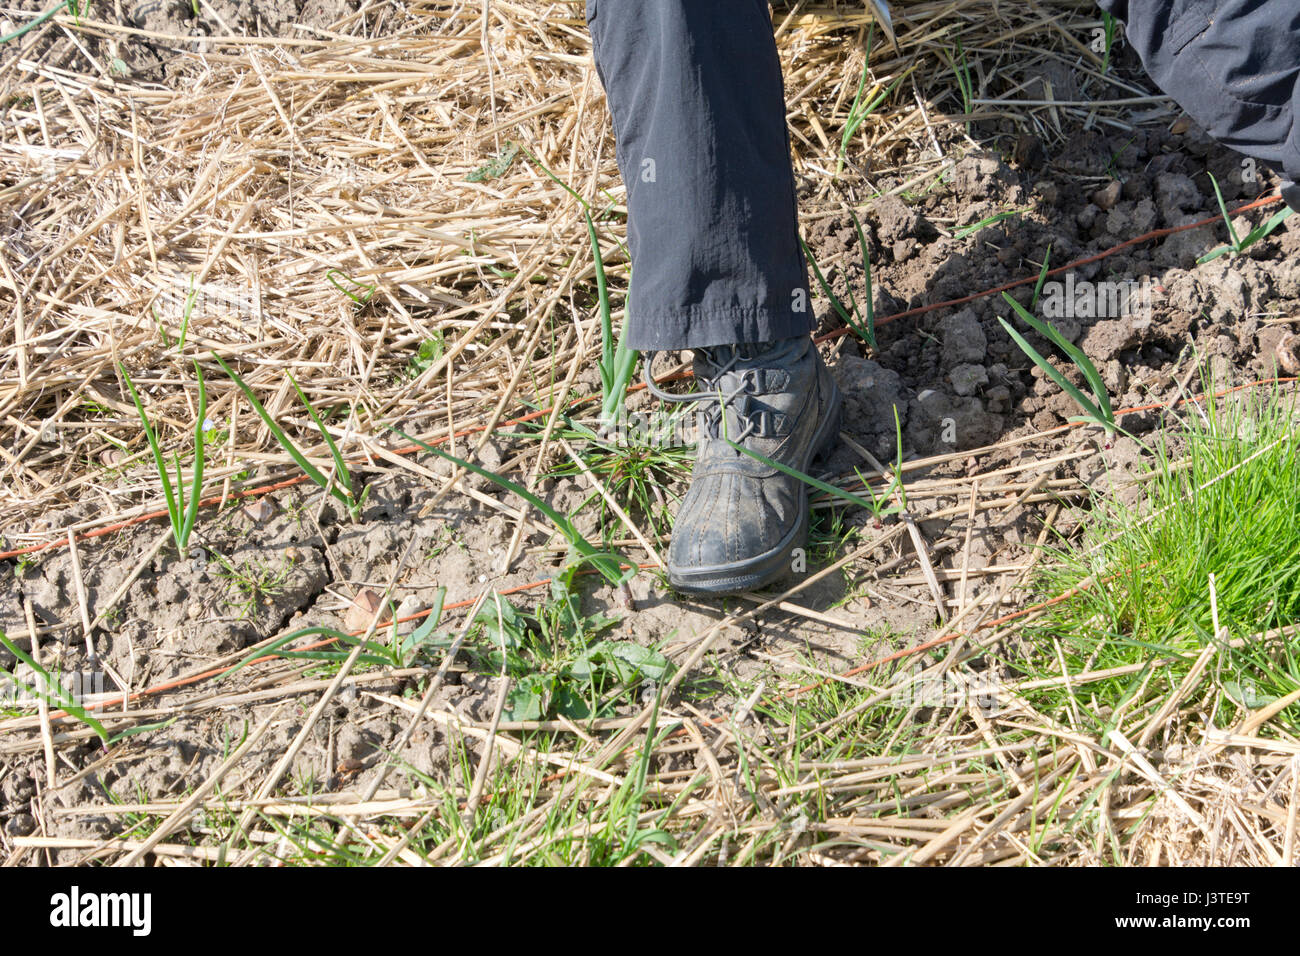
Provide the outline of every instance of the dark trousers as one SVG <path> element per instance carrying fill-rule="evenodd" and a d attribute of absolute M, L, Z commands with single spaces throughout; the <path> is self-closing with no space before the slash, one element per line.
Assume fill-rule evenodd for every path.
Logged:
<path fill-rule="evenodd" d="M 1099 6 L 1125 23 L 1125 34 L 1154 82 L 1215 139 L 1231 148 L 1274 167 L 1291 184 L 1282 190 L 1290 206 L 1300 209 L 1300 139 L 1296 120 L 1300 113 L 1300 0 L 1098 0 Z"/>
<path fill-rule="evenodd" d="M 643 351 L 769 341 L 808 333 L 815 325 L 798 231 L 781 72 L 766 0 L 586 0 L 597 71 L 606 93 L 614 124 L 617 161 L 627 189 L 629 249 L 633 268 L 628 306 L 630 347 Z M 1099 0 L 1101 6 L 1126 23 L 1126 34 L 1156 83 L 1222 143 L 1277 167 L 1290 180 L 1300 180 L 1300 131 L 1293 123 L 1300 109 L 1300 0 Z M 1300 206 L 1294 187 L 1287 200 Z"/>
<path fill-rule="evenodd" d="M 632 258 L 628 345 L 642 351 L 777 340 L 807 333 L 815 326 L 805 266 L 798 240 L 797 211 L 785 114 L 783 81 L 766 0 L 586 0 L 597 71 L 606 91 L 615 131 L 617 161 L 627 190 L 629 250 Z"/>

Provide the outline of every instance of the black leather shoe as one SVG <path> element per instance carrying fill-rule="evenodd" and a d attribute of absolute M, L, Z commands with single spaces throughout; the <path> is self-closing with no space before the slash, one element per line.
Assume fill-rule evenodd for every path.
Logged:
<path fill-rule="evenodd" d="M 663 401 L 700 401 L 698 449 L 691 484 L 676 517 L 667 560 L 670 584 L 680 591 L 720 595 L 756 589 L 780 579 L 791 570 L 794 549 L 806 546 L 808 526 L 808 488 L 803 482 L 733 449 L 724 438 L 806 474 L 812 459 L 838 435 L 841 398 L 839 390 L 808 335 L 769 343 L 695 349 L 694 372 L 701 391 L 686 395 L 670 395 L 654 385 L 650 368 L 654 355 L 647 356 L 645 375 L 650 390 Z"/>

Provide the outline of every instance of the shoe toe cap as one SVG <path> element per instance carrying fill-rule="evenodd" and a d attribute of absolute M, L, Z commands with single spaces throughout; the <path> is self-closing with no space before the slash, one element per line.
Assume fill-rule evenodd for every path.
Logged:
<path fill-rule="evenodd" d="M 717 568 L 743 564 L 765 555 L 780 546 L 798 520 L 797 500 L 784 481 L 760 480 L 741 474 L 714 474 L 693 483 L 677 517 L 669 549 L 669 564 L 678 569 Z"/>

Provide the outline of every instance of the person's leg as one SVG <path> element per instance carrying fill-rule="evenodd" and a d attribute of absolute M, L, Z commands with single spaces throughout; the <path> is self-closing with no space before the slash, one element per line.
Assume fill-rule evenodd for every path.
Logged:
<path fill-rule="evenodd" d="M 656 389 L 649 373 L 654 351 L 692 348 L 698 391 L 687 397 L 703 407 L 693 478 L 676 516 L 667 562 L 670 581 L 677 589 L 716 594 L 759 588 L 790 572 L 793 552 L 807 542 L 808 494 L 802 482 L 735 449 L 731 442 L 801 471 L 838 432 L 840 393 L 810 339 L 814 320 L 797 228 L 797 214 L 780 68 L 766 0 L 587 0 L 595 60 L 613 118 L 619 167 L 627 188 L 632 277 L 628 306 L 628 345 L 646 354 L 646 380 L 661 400 L 684 400 Z"/>
<path fill-rule="evenodd" d="M 803 257 L 798 243 L 796 203 L 785 115 L 783 83 L 766 0 L 589 0 L 587 8 L 596 68 L 606 92 L 615 132 L 617 161 L 627 190 L 629 248 L 634 266 L 628 305 L 628 346 L 645 351 L 773 341 L 809 332 L 814 324 Z"/>
<path fill-rule="evenodd" d="M 1283 194 L 1294 209 L 1300 206 L 1300 128 L 1295 121 L 1300 114 L 1300 4 L 1290 0 L 1098 0 L 1100 7 L 1125 23 L 1125 34 L 1154 82 L 1214 138 L 1231 148 L 1273 166 L 1290 182 Z"/>

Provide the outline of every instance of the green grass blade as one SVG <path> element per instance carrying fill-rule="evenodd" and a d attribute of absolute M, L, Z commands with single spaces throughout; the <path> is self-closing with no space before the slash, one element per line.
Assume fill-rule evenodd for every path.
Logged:
<path fill-rule="evenodd" d="M 186 298 L 183 315 L 182 329 L 177 344 L 177 351 L 183 351 L 193 310 L 197 299 L 198 291 L 194 285 L 194 275 L 190 274 L 190 289 Z"/>
<path fill-rule="evenodd" d="M 346 492 L 350 511 L 356 506 L 353 486 L 349 469 L 334 440 L 314 407 L 291 374 L 286 373 L 301 401 L 326 442 L 336 466 L 336 477 Z"/>
<path fill-rule="evenodd" d="M 852 319 L 825 279 L 810 249 L 805 241 L 800 237 L 800 244 L 820 286 L 830 301 L 833 307 L 845 323 L 852 326 Z"/>
<path fill-rule="evenodd" d="M 404 640 L 401 645 L 401 650 L 404 655 L 408 654 L 429 639 L 434 633 L 440 621 L 446 594 L 446 587 L 439 587 L 436 595 L 434 604 L 425 618 Z"/>
<path fill-rule="evenodd" d="M 202 488 L 206 446 L 204 432 L 206 418 L 207 398 L 205 381 L 201 367 L 195 361 L 194 366 L 196 371 L 199 393 L 199 405 L 195 433 L 195 463 L 191 481 L 190 496 L 182 524 L 181 536 L 183 540 L 182 549 L 186 546 L 196 522 Z"/>
<path fill-rule="evenodd" d="M 636 350 L 626 347 L 627 328 L 625 323 L 621 333 L 615 355 L 613 377 L 613 381 L 605 400 L 602 404 L 602 412 L 605 421 L 612 421 L 624 400 L 627 388 L 632 379 L 639 354 Z"/>
<path fill-rule="evenodd" d="M 155 432 L 144 409 L 132 380 L 124 365 L 119 362 L 119 369 L 127 385 L 147 437 L 164 492 L 167 508 L 177 545 L 180 546 L 181 517 L 168 472 Z"/>
<path fill-rule="evenodd" d="M 615 554 L 598 550 L 579 532 L 569 519 L 533 493 L 519 485 L 482 467 L 459 458 L 406 434 L 399 429 L 393 428 L 394 432 L 406 440 L 456 465 L 474 473 L 521 497 L 549 519 L 564 536 L 568 539 L 580 556 L 590 561 L 608 581 L 615 585 L 627 579 L 620 567 L 619 557 Z"/>
<path fill-rule="evenodd" d="M 1233 251 L 1232 247 L 1228 245 L 1224 245 L 1200 257 L 1196 260 L 1197 264 L 1201 265 L 1218 258 Z"/>
<path fill-rule="evenodd" d="M 855 120 L 869 73 L 869 47 L 868 53 L 854 99 L 850 107 L 848 119 L 843 130 L 841 142 L 841 157 L 846 156 L 848 145 L 859 124 Z"/>
<path fill-rule="evenodd" d="M 767 466 L 778 470 L 832 496 L 857 505 L 875 513 L 878 508 L 877 504 L 783 464 L 727 439 L 729 445 L 736 450 Z"/>
<path fill-rule="evenodd" d="M 334 486 L 319 469 L 308 460 L 274 420 L 247 384 L 213 351 L 212 356 L 245 395 L 277 441 L 312 480 L 323 489 L 327 490 L 347 506 L 351 501 L 342 490 Z"/>
<path fill-rule="evenodd" d="M 357 306 L 364 306 L 374 293 L 376 286 L 360 282 L 336 269 L 331 268 L 326 271 L 326 278 L 335 288 L 354 302 Z M 341 276 L 354 287 L 365 290 L 364 295 L 359 296 L 348 288 L 344 287 L 335 276 Z"/>
<path fill-rule="evenodd" d="M 351 651 L 290 651 L 278 651 L 277 657 L 290 660 L 314 660 L 341 663 L 351 655 Z M 384 651 L 383 655 L 362 653 L 356 658 L 356 663 L 379 666 L 391 666 L 395 662 L 385 648 L 381 648 L 371 642 L 366 642 L 366 646 Z M 356 645 L 355 639 L 348 643 Z"/>
<path fill-rule="evenodd" d="M 1242 249 L 1248 248 L 1256 242 L 1270 235 L 1287 218 L 1295 211 L 1288 206 L 1271 216 L 1265 223 L 1251 230 L 1242 242 Z"/>
<path fill-rule="evenodd" d="M 370 641 L 363 641 L 358 637 L 325 626 L 314 626 L 305 628 L 284 636 L 257 650 L 244 658 L 228 671 L 218 677 L 216 682 L 225 681 L 238 671 L 257 660 L 269 657 L 295 657 L 309 659 L 330 659 L 331 652 L 313 651 L 279 651 L 285 645 L 301 638 L 317 635 L 335 639 L 341 642 L 355 646 L 359 644 L 366 650 L 373 652 L 373 655 L 367 655 L 367 663 L 387 664 L 392 662 L 385 647 Z"/>
<path fill-rule="evenodd" d="M 954 238 L 960 240 L 990 225 L 1022 214 L 1025 210 L 1016 209 L 1000 212 L 961 229 L 954 233 Z"/>
<path fill-rule="evenodd" d="M 582 206 L 584 210 L 590 211 L 590 205 L 570 186 L 562 180 L 554 173 L 533 153 L 527 147 L 521 146 L 520 149 L 526 158 L 533 163 L 549 178 L 562 188 Z"/>
<path fill-rule="evenodd" d="M 584 210 L 584 218 L 593 255 L 601 323 L 602 341 L 602 357 L 600 365 L 601 378 L 607 394 L 612 382 L 612 371 L 614 352 L 614 345 L 606 276 L 597 234 L 590 213 Z"/>
<path fill-rule="evenodd" d="M 1114 418 L 1107 391 L 1104 381 L 1094 364 L 1082 349 L 1072 343 L 1054 326 L 1039 319 L 1026 310 L 1012 297 L 1004 291 L 1003 297 L 1024 321 L 1063 350 L 1073 362 L 1077 365 L 1087 381 L 1102 415 L 1102 420 L 1111 425 Z"/>
<path fill-rule="evenodd" d="M 1233 225 L 1217 179 L 1207 170 L 1207 174 L 1211 180 L 1219 207 L 1230 237 L 1233 250 L 1238 252 L 1243 248 Z"/>
<path fill-rule="evenodd" d="M 91 728 L 105 743 L 110 737 L 103 725 L 91 716 L 72 699 L 70 695 L 65 695 L 65 690 L 59 682 L 53 680 L 50 674 L 29 655 L 8 638 L 4 631 L 0 629 L 0 643 L 13 655 L 43 679 L 47 693 L 43 694 L 30 687 L 5 670 L 0 671 L 29 694 L 50 701 L 53 693 L 58 706 L 65 711 Z M 55 693 L 56 687 L 59 692 Z"/>
<path fill-rule="evenodd" d="M 843 168 L 843 162 L 846 157 L 849 143 L 860 122 L 854 122 L 854 118 L 861 100 L 869 73 L 869 65 L 874 37 L 874 21 L 869 27 L 866 43 L 866 54 L 864 60 L 863 72 L 842 134 L 840 155 L 837 167 L 836 174 Z"/>
<path fill-rule="evenodd" d="M 854 224 L 860 247 L 864 270 L 866 289 L 865 316 L 865 332 L 864 339 L 874 352 L 879 352 L 875 334 L 874 294 L 869 253 L 869 249 L 861 223 L 854 210 L 850 208 L 850 214 Z"/>
<path fill-rule="evenodd" d="M 1051 245 L 1049 244 L 1045 253 L 1044 258 L 1031 300 L 1031 309 L 1036 308 L 1038 302 L 1049 271 L 1049 266 L 1051 250 Z"/>
<path fill-rule="evenodd" d="M 151 732 L 166 728 L 178 721 L 180 717 L 173 717 L 165 720 L 139 725 L 122 730 L 107 740 L 106 745 L 111 746 L 128 737 Z"/>
<path fill-rule="evenodd" d="M 854 317 L 850 324 L 851 327 L 858 336 L 865 339 L 865 327 L 862 321 L 862 314 L 853 291 L 851 283 L 846 281 L 846 288 L 849 301 L 849 307 Z"/>
<path fill-rule="evenodd" d="M 66 0 L 66 2 L 58 4 L 41 14 L 32 21 L 12 32 L 0 37 L 0 45 L 20 38 L 30 31 L 35 29 L 55 16 L 66 7 L 76 16 L 78 15 L 76 0 Z"/>
<path fill-rule="evenodd" d="M 174 452 L 172 463 L 175 475 L 176 513 L 174 520 L 174 530 L 178 547 L 183 553 L 184 549 L 183 536 L 183 516 L 181 511 L 184 501 L 184 485 L 179 452 Z"/>
<path fill-rule="evenodd" d="M 1007 332 L 1026 355 L 1048 375 L 1054 382 L 1071 396 L 1077 404 L 1087 412 L 1090 417 L 1101 423 L 1107 422 L 1099 408 L 1082 394 L 1080 390 L 1066 379 L 1016 330 L 1003 317 L 998 316 L 999 321 Z"/>

